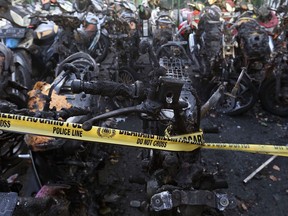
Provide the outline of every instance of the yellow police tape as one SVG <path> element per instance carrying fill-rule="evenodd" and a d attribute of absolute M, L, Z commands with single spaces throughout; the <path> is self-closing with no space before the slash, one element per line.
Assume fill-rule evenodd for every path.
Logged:
<path fill-rule="evenodd" d="M 23 133 L 62 138 L 94 142 L 114 144 L 152 149 L 171 151 L 192 151 L 198 148 L 202 148 L 222 150 L 232 150 L 273 155 L 284 156 L 288 156 L 288 147 L 284 146 L 253 144 L 242 144 L 220 143 L 205 143 L 204 140 L 202 131 L 189 134 L 172 137 L 168 137 L 148 134 L 137 132 L 93 126 L 90 131 L 84 131 L 81 124 L 47 119 L 10 114 L 4 113 L 0 113 L 0 130 L 18 133 Z"/>

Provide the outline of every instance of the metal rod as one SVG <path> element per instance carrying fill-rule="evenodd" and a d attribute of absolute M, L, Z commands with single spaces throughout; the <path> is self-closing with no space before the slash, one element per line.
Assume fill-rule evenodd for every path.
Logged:
<path fill-rule="evenodd" d="M 266 166 L 274 160 L 277 156 L 275 155 L 271 157 L 260 166 L 246 178 L 242 181 L 245 183 L 246 183 L 250 180 L 259 172 Z"/>
<path fill-rule="evenodd" d="M 31 158 L 30 154 L 20 154 L 19 153 L 18 158 L 27 159 L 31 159 Z"/>

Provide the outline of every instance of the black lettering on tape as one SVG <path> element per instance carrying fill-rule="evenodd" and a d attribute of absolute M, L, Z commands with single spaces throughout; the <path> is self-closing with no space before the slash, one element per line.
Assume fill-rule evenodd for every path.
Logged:
<path fill-rule="evenodd" d="M 135 132 L 130 131 L 120 130 L 119 133 L 119 135 L 134 136 L 141 138 L 149 138 L 154 139 L 154 135 L 150 134 L 147 134 Z"/>
<path fill-rule="evenodd" d="M 198 144 L 203 144 L 203 140 L 204 140 L 202 135 L 197 135 L 197 140 Z"/>
<path fill-rule="evenodd" d="M 220 143 L 219 146 L 221 148 L 226 148 L 227 147 L 225 143 Z"/>
<path fill-rule="evenodd" d="M 36 122 L 39 120 L 36 118 L 32 117 L 28 117 L 27 116 L 26 121 L 31 122 L 37 123 Z"/>
<path fill-rule="evenodd" d="M 9 120 L 0 120 L 0 127 L 5 128 L 10 128 L 11 124 Z"/>
<path fill-rule="evenodd" d="M 72 123 L 72 127 L 75 128 L 81 129 L 82 128 L 80 124 L 76 123 Z"/>
<path fill-rule="evenodd" d="M 285 149 L 281 146 L 278 146 L 274 145 L 274 149 L 279 150 L 283 150 Z"/>
<path fill-rule="evenodd" d="M 68 135 L 68 137 L 71 133 L 71 130 L 66 128 L 57 127 L 53 127 L 53 134 Z"/>
<path fill-rule="evenodd" d="M 1 117 L 10 119 L 21 120 L 22 118 L 22 116 L 10 114 L 1 114 Z"/>
<path fill-rule="evenodd" d="M 153 146 L 157 147 L 166 148 L 167 144 L 167 142 L 163 141 L 158 141 L 156 139 L 153 143 Z"/>
<path fill-rule="evenodd" d="M 58 121 L 47 119 L 39 119 L 39 122 L 43 124 L 53 125 L 58 126 L 64 126 L 65 122 Z"/>
<path fill-rule="evenodd" d="M 82 137 L 83 133 L 83 131 L 82 130 L 78 130 L 72 129 L 71 135 L 77 137 Z M 69 130 L 70 130 L 70 129 L 69 128 Z"/>
<path fill-rule="evenodd" d="M 149 145 L 150 146 L 151 145 L 153 140 L 149 139 L 144 139 L 144 145 Z"/>
<path fill-rule="evenodd" d="M 203 134 L 191 134 L 193 135 L 186 136 L 182 136 L 177 139 L 173 138 L 172 137 L 173 141 L 183 143 L 198 145 L 200 145 L 204 144 L 204 141 Z M 169 141 L 171 140 L 169 139 L 168 139 Z"/>
<path fill-rule="evenodd" d="M 136 144 L 141 144 L 139 145 L 143 144 L 143 139 L 141 138 L 137 138 Z"/>
<path fill-rule="evenodd" d="M 11 114 L 1 113 L 0 117 L 2 118 L 13 119 L 20 120 L 26 117 L 24 116 L 17 115 Z"/>
<path fill-rule="evenodd" d="M 1 113 L 0 116 L 2 118 L 7 118 L 5 113 Z"/>

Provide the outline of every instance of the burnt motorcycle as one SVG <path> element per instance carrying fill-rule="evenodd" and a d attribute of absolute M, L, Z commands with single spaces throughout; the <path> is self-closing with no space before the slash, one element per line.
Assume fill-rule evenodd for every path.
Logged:
<path fill-rule="evenodd" d="M 270 40 L 266 31 L 259 25 L 255 19 L 248 17 L 241 17 L 233 24 L 225 22 L 222 28 L 223 33 L 222 40 L 222 50 L 219 56 L 219 62 L 218 66 L 214 68 L 215 75 L 212 80 L 211 84 L 219 82 L 225 85 L 226 89 L 221 101 L 217 104 L 217 109 L 219 112 L 231 115 L 237 115 L 245 113 L 254 106 L 258 99 L 258 89 L 263 78 L 262 72 L 273 48 L 270 44 Z"/>
<path fill-rule="evenodd" d="M 219 54 L 221 50 L 222 46 L 222 36 L 221 27 L 222 23 L 220 19 L 221 17 L 221 13 L 220 9 L 216 6 L 212 6 L 210 7 L 206 6 L 200 13 L 200 19 L 198 24 L 198 28 L 195 33 L 195 35 L 192 34 L 189 43 L 192 45 L 188 45 L 193 49 L 189 49 L 193 52 L 190 53 L 196 63 L 197 62 L 198 66 L 198 70 L 202 75 L 207 77 L 212 76 L 219 63 Z"/>
<path fill-rule="evenodd" d="M 252 82 L 252 78 L 247 74 L 252 74 L 253 71 L 251 71 L 247 64 L 243 63 L 243 54 L 239 53 L 237 46 L 242 43 L 242 45 L 240 45 L 241 49 L 244 49 L 243 41 L 237 41 L 237 36 L 235 36 L 235 31 L 234 26 L 228 23 L 224 23 L 223 28 L 223 40 L 222 38 L 223 45 L 221 55 L 222 55 L 221 62 L 220 72 L 221 76 L 219 77 L 220 82 L 225 84 L 226 89 L 222 99 L 220 101 L 217 106 L 217 111 L 227 114 L 232 115 L 238 115 L 246 112 L 252 108 L 257 101 L 258 98 L 257 93 L 257 89 Z M 258 42 L 257 38 L 261 36 L 255 33 L 250 35 L 245 43 L 246 44 L 253 44 Z M 257 50 L 257 43 L 255 46 L 255 50 Z M 253 54 L 250 55 L 254 58 Z"/>
<path fill-rule="evenodd" d="M 2 7 L 1 18 L 8 21 L 1 31 L 3 42 L 15 52 L 16 59 L 20 69 L 28 71 L 26 75 L 27 79 L 34 80 L 43 79 L 47 76 L 50 76 L 52 72 L 51 65 L 53 65 L 53 59 L 47 58 L 46 55 L 50 56 L 51 50 L 48 49 L 53 43 L 53 41 L 59 32 L 59 27 L 53 22 L 45 20 L 41 20 L 40 16 L 34 16 L 42 12 L 36 11 L 36 6 L 28 5 L 17 5 L 9 5 L 6 7 Z M 59 8 L 59 13 L 73 13 L 72 5 L 64 1 L 60 1 L 53 4 Z M 30 89 L 33 83 L 31 82 L 26 84 Z M 30 76 L 27 75 L 29 71 Z"/>
<path fill-rule="evenodd" d="M 199 131 L 201 112 L 200 104 L 187 72 L 186 63 L 178 55 L 180 47 L 176 44 L 167 44 L 164 48 L 173 47 L 170 52 L 175 51 L 175 58 L 169 58 L 159 49 L 157 55 L 150 56 L 154 61 L 155 68 L 150 74 L 151 85 L 147 89 L 139 82 L 127 85 L 112 81 L 102 80 L 96 64 L 92 58 L 82 53 L 78 53 L 67 58 L 57 68 L 57 77 L 48 89 L 48 93 L 44 99 L 42 106 L 35 101 L 30 101 L 31 108 L 39 109 L 26 111 L 22 110 L 19 114 L 45 118 L 47 121 L 54 119 L 63 119 L 64 121 L 82 123 L 83 130 L 89 130 L 94 124 L 108 129 L 117 127 L 116 117 L 126 117 L 131 114 L 136 113 L 139 120 L 143 121 L 142 133 L 174 136 Z M 114 181 L 101 181 L 102 172 L 111 160 L 118 160 L 115 154 L 116 149 L 103 146 L 99 144 L 55 138 L 26 135 L 25 140 L 31 151 L 29 155 L 33 165 L 33 169 L 36 177 L 30 177 L 30 190 L 25 186 L 27 199 L 19 197 L 15 193 L 11 200 L 18 202 L 14 213 L 24 214 L 28 211 L 38 214 L 44 211 L 49 215 L 65 214 L 96 215 L 103 208 L 109 208 L 112 213 L 125 215 L 125 210 L 119 211 L 123 206 L 112 193 Z M 143 150 L 143 167 L 149 177 L 144 185 L 148 198 L 148 207 L 141 210 L 145 215 L 188 215 L 192 212 L 196 215 L 203 215 L 212 214 L 221 215 L 222 211 L 235 205 L 234 201 L 226 194 L 213 190 L 227 187 L 225 182 L 217 180 L 213 174 L 204 171 L 199 159 L 199 149 L 189 153 L 176 153 L 154 150 Z M 139 105 L 113 110 L 109 105 L 110 98 L 118 95 L 134 99 Z M 152 55 L 153 50 L 149 42 L 142 42 L 140 47 L 143 52 L 148 52 Z M 60 96 L 60 102 L 68 101 L 68 106 L 63 102 L 59 108 L 54 103 L 56 95 Z M 31 184 L 31 179 L 35 179 L 36 184 Z M 30 198 L 31 194 L 37 194 L 35 198 Z M 187 197 L 187 199 L 178 199 L 182 197 Z M 41 208 L 34 208 L 40 204 Z"/>
<path fill-rule="evenodd" d="M 1 179 L 0 192 L 10 192 L 0 196 L 9 200 L 9 205 L 6 205 L 4 210 L 14 215 L 25 214 L 33 214 L 58 215 L 74 215 L 76 212 L 81 215 L 90 215 L 87 211 L 95 212 L 91 195 L 85 198 L 82 189 L 91 183 L 89 179 L 92 175 L 105 156 L 103 151 L 94 149 L 92 154 L 91 147 L 95 145 L 89 145 L 81 146 L 85 143 L 76 141 L 68 142 L 42 136 L 26 135 L 23 140 L 28 147 L 19 157 L 23 159 L 19 166 L 11 167 L 2 177 L 8 179 L 11 173 L 20 178 L 20 183 L 12 181 L 10 182 Z M 86 81 L 96 79 L 98 71 L 98 66 L 92 57 L 85 53 L 75 53 L 59 64 L 56 70 L 57 77 L 53 83 L 38 82 L 29 93 L 28 109 L 19 110 L 10 106 L 10 113 L 16 113 L 24 115 L 36 116 L 50 119 L 54 119 L 59 117 L 72 122 L 80 122 L 86 118 L 85 116 L 92 112 L 91 108 L 93 103 L 97 101 L 96 97 L 92 95 L 86 95 L 84 99 L 83 94 L 69 94 L 68 84 L 75 79 Z M 1 106 L 1 112 L 7 112 L 9 105 Z M 77 161 L 79 157 L 86 161 L 83 165 L 81 161 Z M 27 171 L 22 180 L 23 172 Z M 17 145 L 13 151 L 17 151 Z M 59 104 L 55 105 L 55 100 Z M 87 170 L 90 174 L 86 175 Z M 43 161 L 47 159 L 47 163 Z"/>
<path fill-rule="evenodd" d="M 14 64 L 13 75 L 15 80 L 28 88 L 32 88 L 32 74 L 31 59 L 30 55 L 25 52 L 25 47 L 29 45 L 31 41 L 25 41 L 21 40 L 25 37 L 26 32 L 25 28 L 29 25 L 30 21 L 28 14 L 23 11 L 17 7 L 11 5 L 7 5 L 7 7 L 0 7 L 1 13 L 0 17 L 1 17 L 3 24 L 0 30 L 0 37 L 2 44 L 5 44 L 5 46 L 13 51 L 13 59 L 12 64 Z M 5 65 L 8 66 L 9 64 Z"/>
<path fill-rule="evenodd" d="M 2 100 L 6 100 L 18 106 L 18 108 L 22 108 L 26 106 L 27 100 L 27 91 L 28 89 L 27 84 L 30 82 L 29 77 L 30 77 L 28 71 L 24 70 L 18 70 L 20 69 L 16 67 L 19 66 L 15 60 L 14 54 L 11 50 L 1 43 L 0 44 L 0 71 L 1 79 L 0 77 L 1 82 L 0 86 L 1 90 L 1 98 Z"/>
<path fill-rule="evenodd" d="M 130 87 L 130 97 L 134 97 L 136 92 L 141 94 L 135 97 L 142 101 L 139 105 L 119 109 L 96 116 L 84 122 L 83 127 L 84 130 L 90 130 L 93 125 L 97 125 L 106 119 L 118 116 L 126 116 L 130 114 L 137 113 L 143 122 L 143 133 L 164 135 L 168 133 L 171 137 L 184 133 L 191 133 L 199 130 L 199 124 L 201 116 L 200 106 L 201 106 L 196 93 L 192 86 L 186 66 L 188 60 L 184 61 L 178 51 L 185 51 L 183 47 L 176 43 L 169 43 L 164 45 L 158 50 L 157 54 L 151 57 L 154 61 L 155 65 L 155 69 L 151 74 L 151 85 L 146 94 L 141 93 L 141 87 L 134 89 Z M 146 167 L 149 177 L 146 186 L 146 190 L 147 194 L 150 199 L 150 209 L 153 211 L 147 214 L 152 215 L 188 215 L 192 212 L 196 215 L 204 215 L 212 212 L 217 215 L 226 207 L 219 205 L 217 198 L 222 198 L 229 202 L 228 196 L 221 194 L 222 195 L 211 192 L 216 188 L 226 187 L 224 182 L 215 180 L 212 176 L 197 169 L 197 165 L 193 164 L 197 160 L 199 151 L 189 153 L 174 153 L 162 151 L 146 151 L 147 158 L 142 159 L 147 162 Z M 72 88 L 76 93 L 82 91 L 92 94 L 97 94 L 98 82 L 83 82 L 75 80 Z M 153 53 L 151 45 L 147 41 L 141 43 L 140 47 L 143 52 Z M 189 177 L 183 183 L 181 174 L 187 166 L 183 164 L 190 165 Z M 208 202 L 205 197 L 209 192 L 216 200 L 217 205 Z M 168 46 L 172 49 L 170 54 L 174 52 L 174 57 L 167 57 L 166 54 Z M 206 186 L 209 181 L 214 181 L 213 187 Z M 180 196 L 187 196 L 187 200 L 181 200 Z M 227 205 L 233 206 L 233 200 Z M 140 83 L 136 82 L 134 88 Z M 189 189 L 192 185 L 193 190 Z"/>
<path fill-rule="evenodd" d="M 99 27 L 102 21 L 92 14 L 82 18 L 75 15 L 65 14 L 39 15 L 34 15 L 33 17 L 41 18 L 42 22 L 47 22 L 43 29 L 38 27 L 38 28 L 34 30 L 36 35 L 40 35 L 42 37 L 38 40 L 35 40 L 34 45 L 31 49 L 34 51 L 33 54 L 42 60 L 39 62 L 45 64 L 46 71 L 43 75 L 51 77 L 54 79 L 54 74 L 53 72 L 59 62 L 63 61 L 67 57 L 72 54 L 80 51 L 89 53 L 99 61 L 98 57 L 104 58 L 107 53 L 103 53 L 103 55 L 98 52 L 97 57 L 90 52 L 94 52 L 99 40 L 100 35 L 96 34 L 95 36 L 95 31 L 90 30 L 86 28 L 88 26 L 83 26 L 83 20 L 89 21 L 92 26 L 96 25 Z M 43 37 L 44 33 L 49 30 L 44 31 L 46 26 L 47 27 L 48 23 L 55 26 L 56 23 L 57 31 L 52 38 L 51 35 L 49 35 Z M 45 44 L 45 39 L 48 40 L 48 36 L 51 39 Z M 92 39 L 96 37 L 98 38 L 96 41 Z"/>
<path fill-rule="evenodd" d="M 228 104 L 233 106 L 232 112 L 228 111 L 229 114 L 236 115 L 244 113 L 251 109 L 255 104 L 259 98 L 259 95 L 261 95 L 263 90 L 262 85 L 266 75 L 262 73 L 264 73 L 268 61 L 270 57 L 270 53 L 272 53 L 274 49 L 274 45 L 271 36 L 269 36 L 266 30 L 261 27 L 257 21 L 252 18 L 247 17 L 238 19 L 238 23 L 236 22 L 238 32 L 236 37 L 239 47 L 236 51 L 236 55 L 238 55 L 238 59 L 236 58 L 235 62 L 234 67 L 238 69 L 239 76 L 235 80 L 235 85 L 232 86 L 228 96 L 232 100 L 226 100 L 233 102 Z M 244 66 L 240 71 L 239 69 L 241 64 Z"/>
<path fill-rule="evenodd" d="M 279 28 L 275 29 L 274 34 L 275 37 L 274 42 L 275 47 L 273 52 L 270 58 L 264 71 L 264 78 L 262 82 L 260 87 L 259 94 L 260 101 L 264 109 L 273 114 L 284 117 L 288 116 L 287 91 L 287 32 L 286 28 L 287 22 L 286 12 L 282 18 Z"/>
<path fill-rule="evenodd" d="M 23 75 L 20 70 L 16 70 L 15 60 L 13 51 L 6 47 L 4 44 L 0 43 L 0 93 L 1 91 L 0 100 L 0 108 L 1 112 L 9 112 L 13 110 L 18 110 L 27 107 L 27 86 L 25 86 L 25 79 L 30 78 L 25 76 L 25 70 L 23 70 Z M 0 137 L 1 142 L 0 151 L 0 175 L 1 173 L 0 182 L 0 186 L 7 185 L 13 181 L 13 175 L 7 182 L 2 180 L 5 173 L 9 173 L 9 170 L 19 165 L 22 160 L 17 156 L 27 149 L 23 139 L 24 138 L 23 134 L 18 134 L 7 132 L 1 130 Z M 0 125 L 4 125 L 8 126 L 6 122 L 1 121 Z M 20 185 L 14 184 L 15 188 L 16 188 Z M 5 188 L 3 192 L 8 192 Z"/>
<path fill-rule="evenodd" d="M 99 63 L 103 61 L 107 56 L 110 44 L 109 43 L 108 32 L 105 28 L 105 23 L 108 15 L 107 12 L 107 8 L 103 1 L 95 0 L 90 1 L 75 1 L 74 6 L 77 12 L 81 14 L 82 20 L 84 20 L 82 27 L 84 31 L 85 31 L 89 38 L 89 42 L 88 51 L 91 56 Z"/>
<path fill-rule="evenodd" d="M 168 41 L 172 41 L 176 30 L 176 21 L 173 17 L 172 13 L 173 7 L 173 5 L 169 5 L 169 3 L 164 1 L 163 2 L 159 2 L 159 3 L 156 8 L 152 10 L 150 19 L 150 23 L 152 35 L 152 41 L 155 51 L 162 45 L 168 42 Z"/>
<path fill-rule="evenodd" d="M 288 103 L 287 96 L 288 90 L 287 92 L 288 87 L 287 60 L 287 52 L 285 47 L 285 51 L 278 51 L 273 58 L 271 63 L 273 64 L 272 75 L 271 74 L 271 68 L 266 71 L 266 79 L 262 82 L 259 95 L 260 101 L 264 109 L 273 114 L 284 117 L 288 117 Z"/>
<path fill-rule="evenodd" d="M 139 50 L 138 52 L 140 37 L 137 16 L 133 11 L 125 6 L 124 2 L 116 2 L 108 7 L 109 14 L 109 18 L 106 20 L 104 28 L 108 30 L 108 37 L 110 42 L 109 51 L 109 58 L 106 59 L 106 61 L 102 62 L 101 67 L 108 71 L 111 77 L 114 81 L 129 84 L 133 83 L 138 79 L 136 69 L 137 67 L 136 62 L 139 56 Z M 117 11 L 114 10 L 116 7 Z"/>

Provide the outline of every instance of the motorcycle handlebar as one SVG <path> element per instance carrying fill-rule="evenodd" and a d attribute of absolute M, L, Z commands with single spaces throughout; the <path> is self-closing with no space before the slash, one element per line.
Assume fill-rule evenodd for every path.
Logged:
<path fill-rule="evenodd" d="M 118 96 L 122 96 L 134 99 L 138 99 L 144 97 L 143 83 L 140 81 L 136 81 L 134 84 L 128 85 L 111 81 L 100 81 L 102 82 L 95 81 L 87 82 L 80 80 L 75 79 L 71 83 L 71 92 L 76 93 L 84 92 L 88 94 L 107 96 L 111 97 Z M 127 107 L 116 110 L 111 111 L 97 116 L 84 122 L 82 127 L 85 131 L 89 131 L 92 127 L 95 122 L 112 117 L 127 114 L 138 112 L 147 113 L 151 112 L 146 106 L 140 105 L 135 106 Z"/>
<path fill-rule="evenodd" d="M 88 82 L 76 79 L 72 81 L 71 86 L 71 90 L 73 93 L 77 93 L 84 92 L 88 94 L 99 95 L 111 97 L 118 96 L 122 96 L 134 99 L 139 98 L 141 94 L 142 95 L 143 91 L 142 86 L 143 88 L 142 82 L 137 80 L 134 84 L 128 85 L 111 81 L 94 81 Z"/>

